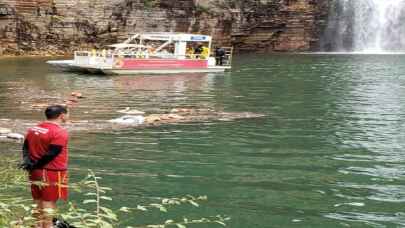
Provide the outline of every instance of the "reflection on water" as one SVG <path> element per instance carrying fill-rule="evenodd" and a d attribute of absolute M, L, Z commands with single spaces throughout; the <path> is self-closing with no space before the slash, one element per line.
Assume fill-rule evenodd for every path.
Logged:
<path fill-rule="evenodd" d="M 164 75 L 162 76 L 158 75 L 135 76 L 123 76 L 114 78 L 113 80 L 117 88 L 121 89 L 125 91 L 136 90 L 165 91 L 185 92 L 187 90 L 208 90 L 212 85 L 213 78 L 216 74 L 198 73 L 195 74 Z"/>
<path fill-rule="evenodd" d="M 201 123 L 188 123 L 150 128 L 115 130 L 107 132 L 73 134 L 71 142 L 72 179 L 78 179 L 90 168 L 104 177 L 104 184 L 114 188 L 113 208 L 125 205 L 130 207 L 157 197 L 187 195 L 207 195 L 210 200 L 197 211 L 181 208 L 173 211 L 170 217 L 199 217 L 225 213 L 232 217 L 229 228 L 262 227 L 405 227 L 405 213 L 403 206 L 405 199 L 405 133 L 403 133 L 405 112 L 405 55 L 305 55 L 243 56 L 236 58 L 233 72 L 225 74 L 202 74 L 138 76 L 90 76 L 56 72 L 50 69 L 40 60 L 0 60 L 0 118 L 42 119 L 41 108 L 32 108 L 31 104 L 63 101 L 73 91 L 81 91 L 85 97 L 72 108 L 72 118 L 77 120 L 110 119 L 121 115 L 115 111 L 128 107 L 151 113 L 162 113 L 176 107 L 193 107 L 242 112 L 246 111 L 267 114 L 266 118 L 221 122 L 212 120 Z M 145 223 L 156 220 L 157 213 L 149 217 L 130 220 L 129 223 Z M 3 144 L 0 149 L 15 151 L 20 149 Z"/>

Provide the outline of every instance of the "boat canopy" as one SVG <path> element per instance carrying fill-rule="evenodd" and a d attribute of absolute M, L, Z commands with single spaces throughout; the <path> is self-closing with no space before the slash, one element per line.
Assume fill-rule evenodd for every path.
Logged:
<path fill-rule="evenodd" d="M 117 48 L 117 49 L 128 48 L 148 48 L 151 46 L 136 44 L 121 43 L 117 43 L 117 44 L 108 45 L 108 47 Z"/>
<path fill-rule="evenodd" d="M 179 58 L 185 59 L 187 54 L 187 43 L 195 43 L 191 46 L 201 45 L 201 43 L 206 43 L 205 46 L 210 50 L 211 48 L 212 37 L 207 35 L 195 34 L 182 33 L 164 32 L 155 32 L 153 33 L 139 33 L 131 35 L 127 40 L 120 44 L 117 44 L 118 49 L 128 48 L 130 44 L 134 43 L 139 46 L 133 47 L 135 48 L 142 49 L 142 45 L 154 43 L 154 50 L 153 52 L 157 54 L 166 48 L 170 45 L 174 44 L 174 52 L 171 52 L 174 57 Z M 211 51 L 208 51 L 207 56 L 209 56 Z M 159 45 L 155 42 L 160 43 Z"/>
<path fill-rule="evenodd" d="M 212 39 L 211 36 L 205 35 L 196 34 L 178 33 L 158 32 L 156 33 L 145 33 L 133 34 L 125 43 L 129 42 L 135 39 L 145 40 L 166 41 L 170 41 L 177 42 L 175 41 L 195 42 L 211 42 Z"/>

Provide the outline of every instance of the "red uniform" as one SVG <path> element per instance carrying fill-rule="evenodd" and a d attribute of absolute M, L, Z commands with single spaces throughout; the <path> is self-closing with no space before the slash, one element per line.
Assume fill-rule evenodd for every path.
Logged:
<path fill-rule="evenodd" d="M 34 127 L 29 129 L 26 136 L 26 141 L 28 142 L 29 154 L 32 161 L 37 161 L 48 152 L 50 145 L 62 146 L 62 151 L 51 161 L 42 168 L 40 169 L 36 169 L 30 172 L 31 190 L 33 198 L 35 199 L 47 201 L 55 201 L 59 199 L 63 199 L 66 200 L 68 195 L 67 186 L 68 148 L 67 150 L 68 138 L 67 130 L 55 123 L 49 122 L 44 122 Z"/>

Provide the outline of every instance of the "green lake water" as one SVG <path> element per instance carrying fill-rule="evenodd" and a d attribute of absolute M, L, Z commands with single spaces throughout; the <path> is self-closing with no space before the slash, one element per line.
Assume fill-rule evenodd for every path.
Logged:
<path fill-rule="evenodd" d="M 244 55 L 235 57 L 233 71 L 222 74 L 197 74 L 150 76 L 93 76 L 58 72 L 45 65 L 45 59 L 0 59 L 0 118 L 13 118 L 37 121 L 42 118 L 42 112 L 30 108 L 31 104 L 66 97 L 73 91 L 81 91 L 85 97 L 70 113 L 73 120 L 110 119 L 121 116 L 116 110 L 131 107 L 151 113 L 161 113 L 177 107 L 211 108 L 221 111 L 265 113 L 265 118 L 246 119 L 229 122 L 214 121 L 199 123 L 177 124 L 93 133 L 76 133 L 71 135 L 70 148 L 70 164 L 72 181 L 82 179 L 90 168 L 103 177 L 101 184 L 112 188 L 113 202 L 108 205 L 113 208 L 128 207 L 155 201 L 157 197 L 177 197 L 187 195 L 207 195 L 209 199 L 198 208 L 180 206 L 165 214 L 155 212 L 125 216 L 124 225 L 158 223 L 168 218 L 196 218 L 219 214 L 231 217 L 228 228 L 302 227 L 405 227 L 405 55 Z M 2 143 L 0 147 L 4 154 L 19 153 L 19 146 Z M 82 196 L 73 192 L 70 199 L 77 200 Z M 193 227 L 222 227 L 219 225 L 198 225 Z"/>

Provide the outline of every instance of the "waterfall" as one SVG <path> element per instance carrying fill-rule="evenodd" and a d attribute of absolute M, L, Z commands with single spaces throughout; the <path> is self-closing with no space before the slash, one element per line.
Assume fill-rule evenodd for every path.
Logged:
<path fill-rule="evenodd" d="M 368 52 L 380 52 L 405 51 L 405 0 L 333 0 L 330 10 L 328 22 L 324 35 L 321 41 L 321 48 L 326 51 L 345 51 Z"/>

